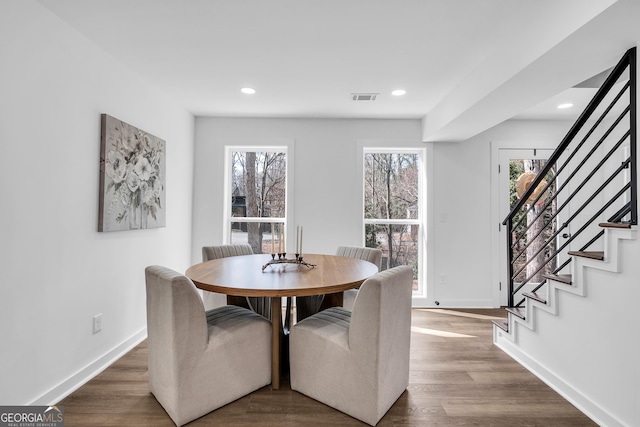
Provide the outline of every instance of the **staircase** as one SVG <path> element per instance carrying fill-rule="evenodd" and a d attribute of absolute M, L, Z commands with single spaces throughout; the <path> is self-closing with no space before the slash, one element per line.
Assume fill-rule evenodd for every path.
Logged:
<path fill-rule="evenodd" d="M 509 242 L 509 301 L 506 320 L 494 321 L 494 344 L 518 361 L 601 426 L 622 427 L 640 426 L 640 323 L 634 314 L 640 298 L 640 241 L 636 241 L 637 227 L 636 137 L 636 57 L 634 48 L 626 53 L 592 101 L 505 220 Z M 627 104 L 615 104 L 628 97 Z M 609 95 L 614 100 L 602 104 Z M 620 90 L 621 80 L 628 80 Z M 621 112 L 606 116 L 616 109 Z M 604 109 L 604 113 L 596 112 L 599 107 Z"/>
<path fill-rule="evenodd" d="M 551 280 L 567 274 L 572 254 L 566 253 L 573 248 L 587 256 L 600 256 L 593 248 L 599 244 L 604 232 L 598 229 L 598 223 L 638 224 L 637 197 L 636 125 L 637 119 L 636 96 L 636 48 L 628 51 L 615 67 L 594 97 L 542 168 L 537 173 L 503 222 L 508 240 L 508 307 L 521 307 L 524 303 L 524 293 L 535 294 Z"/>
<path fill-rule="evenodd" d="M 637 303 L 640 299 L 640 243 L 637 239 L 637 226 L 601 224 L 604 231 L 604 250 L 582 253 L 577 252 L 572 255 L 571 274 L 548 277 L 547 287 L 536 292 L 526 293 L 524 307 L 507 308 L 507 321 L 494 321 L 494 344 L 529 370 L 601 426 L 614 427 L 634 427 L 640 425 L 640 366 L 640 334 L 636 315 Z"/>
<path fill-rule="evenodd" d="M 544 292 L 525 292 L 526 303 L 524 307 L 506 307 L 508 315 L 507 320 L 492 320 L 494 326 L 507 334 L 501 335 L 515 343 L 516 340 L 516 323 L 522 325 L 531 330 L 535 330 L 535 317 L 538 309 L 554 315 L 558 315 L 557 293 L 561 291 L 571 293 L 583 297 L 587 296 L 584 278 L 584 268 L 586 267 L 619 273 L 621 268 L 619 256 L 619 240 L 636 240 L 637 226 L 623 223 L 601 223 L 600 225 L 605 231 L 605 251 L 570 251 L 569 255 L 575 258 L 572 263 L 572 274 L 552 275 L 545 275 L 548 285 Z"/>

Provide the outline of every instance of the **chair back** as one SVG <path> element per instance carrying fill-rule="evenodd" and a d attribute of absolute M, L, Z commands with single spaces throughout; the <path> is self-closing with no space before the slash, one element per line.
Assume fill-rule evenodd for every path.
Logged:
<path fill-rule="evenodd" d="M 202 249 L 203 262 L 215 259 L 237 256 L 254 254 L 252 247 L 248 244 L 221 244 L 223 245 L 205 246 Z M 232 296 L 225 299 L 232 304 L 247 307 L 271 320 L 271 302 L 270 298 L 258 297 L 238 297 Z M 209 292 L 205 292 L 203 295 L 204 300 L 207 305 L 213 307 L 219 305 L 219 299 L 217 295 L 213 295 Z"/>
<path fill-rule="evenodd" d="M 381 267 L 382 251 L 379 249 L 363 247 L 339 246 L 336 251 L 336 255 L 346 257 L 358 259 L 370 262 L 376 265 L 379 272 Z M 307 317 L 316 313 L 321 309 L 324 299 L 324 295 L 312 295 L 314 296 L 296 297 L 297 311 L 297 320 L 300 321 Z M 356 289 L 350 289 L 344 292 L 344 299 L 343 306 L 347 309 L 351 309 L 355 296 L 359 290 Z"/>
<path fill-rule="evenodd" d="M 349 347 L 355 352 L 363 352 L 371 355 L 378 354 L 378 363 L 401 368 L 405 363 L 408 373 L 408 355 L 404 361 L 409 350 L 411 323 L 411 310 L 413 275 L 412 269 L 407 266 L 399 266 L 378 273 L 364 281 L 356 297 L 352 311 L 349 329 Z M 395 356 L 400 356 L 400 360 L 394 360 Z M 398 372 L 404 372 L 404 369 L 397 369 Z"/>
<path fill-rule="evenodd" d="M 222 244 L 224 245 L 204 246 L 202 249 L 203 262 L 215 259 L 243 255 L 251 255 L 254 253 L 252 247 L 248 244 Z"/>
<path fill-rule="evenodd" d="M 179 366 L 189 366 L 194 363 L 208 344 L 208 329 L 204 307 L 197 289 L 191 280 L 185 276 L 170 269 L 160 266 L 150 266 L 145 269 L 148 346 L 149 362 L 149 370 L 155 374 L 150 375 L 150 381 L 155 380 L 171 382 L 170 378 Z"/>
<path fill-rule="evenodd" d="M 336 255 L 364 260 L 372 263 L 377 266 L 379 271 L 381 267 L 382 252 L 380 249 L 364 247 L 339 246 L 336 251 Z"/>
<path fill-rule="evenodd" d="M 172 270 L 159 266 L 150 266 L 145 269 L 147 298 L 148 372 L 149 389 L 177 426 L 181 426 L 237 399 L 269 383 L 271 376 L 271 326 L 269 322 L 244 308 L 227 306 L 206 312 L 195 285 L 189 278 Z"/>

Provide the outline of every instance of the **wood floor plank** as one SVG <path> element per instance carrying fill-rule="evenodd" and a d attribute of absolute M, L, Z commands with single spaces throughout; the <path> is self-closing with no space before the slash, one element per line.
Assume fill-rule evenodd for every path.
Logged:
<path fill-rule="evenodd" d="M 380 422 L 377 427 L 445 426 L 542 427 L 598 426 L 554 391 L 494 345 L 491 319 L 506 317 L 505 311 L 496 309 L 429 310 L 421 309 L 412 311 L 412 336 L 409 386 Z M 145 341 L 85 385 L 59 403 L 65 410 L 65 426 L 149 426 L 158 427 L 175 425 L 148 390 L 147 349 Z M 311 426 L 365 426 L 361 422 L 299 393 L 292 391 L 285 376 L 278 391 L 264 387 L 191 423 L 188 427 L 207 426 L 244 427 L 269 426 L 288 427 Z"/>

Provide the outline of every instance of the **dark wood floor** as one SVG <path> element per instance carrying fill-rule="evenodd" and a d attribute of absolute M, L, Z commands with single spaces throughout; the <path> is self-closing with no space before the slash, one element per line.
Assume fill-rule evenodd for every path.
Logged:
<path fill-rule="evenodd" d="M 597 426 L 593 422 L 541 381 L 492 344 L 491 318 L 505 317 L 504 310 L 413 310 L 410 385 L 377 426 L 491 426 L 496 427 L 549 426 Z M 172 422 L 148 390 L 147 379 L 147 343 L 142 343 L 102 373 L 61 402 L 65 415 L 65 426 L 173 426 Z M 192 422 L 188 426 L 366 426 L 361 422 L 291 390 L 287 379 L 278 391 L 266 387 Z"/>

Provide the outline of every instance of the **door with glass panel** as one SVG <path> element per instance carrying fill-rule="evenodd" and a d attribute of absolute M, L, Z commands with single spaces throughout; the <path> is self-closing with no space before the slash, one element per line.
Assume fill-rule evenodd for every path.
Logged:
<path fill-rule="evenodd" d="M 499 270 L 501 275 L 500 282 L 500 305 L 507 305 L 509 294 L 509 282 L 513 281 L 515 303 L 522 299 L 522 294 L 536 289 L 545 281 L 544 276 L 551 273 L 563 260 L 564 254 L 556 252 L 561 236 L 556 237 L 557 223 L 562 220 L 556 214 L 558 201 L 555 196 L 555 169 L 552 169 L 535 190 L 522 211 L 515 217 L 510 238 L 505 235 L 507 228 L 502 225 L 499 229 Z M 499 181 L 500 189 L 499 194 L 500 202 L 499 221 L 504 220 L 537 175 L 544 167 L 552 150 L 540 149 L 505 149 L 500 151 Z M 513 261 L 509 270 L 508 259 Z"/>

